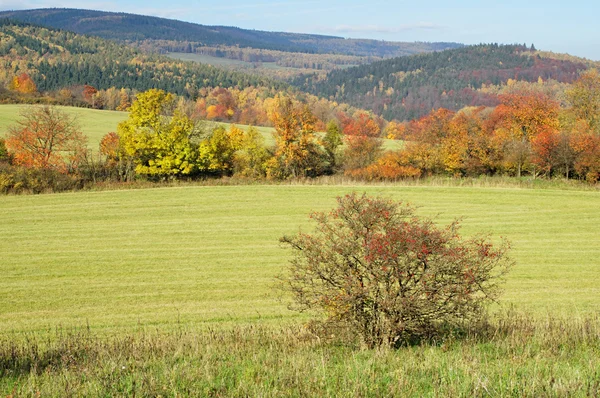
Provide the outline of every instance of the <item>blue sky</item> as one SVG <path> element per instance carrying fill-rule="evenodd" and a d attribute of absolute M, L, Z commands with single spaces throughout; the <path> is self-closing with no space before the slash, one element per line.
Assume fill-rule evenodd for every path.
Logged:
<path fill-rule="evenodd" d="M 381 1 L 331 0 L 279 1 L 275 0 L 249 1 L 230 0 L 226 1 L 148 0 L 99 1 L 63 0 L 0 0 L 0 10 L 55 7 L 80 8 L 127 12 L 165 17 L 210 25 L 223 25 L 262 30 L 328 34 L 345 37 L 364 38 L 398 41 L 449 41 L 471 44 L 496 42 L 501 43 L 534 43 L 537 48 L 557 52 L 563 52 L 600 61 L 600 2 L 596 0 L 574 0 L 567 2 L 563 0 L 525 0 L 487 1 L 457 0 L 453 2 L 433 1 Z"/>

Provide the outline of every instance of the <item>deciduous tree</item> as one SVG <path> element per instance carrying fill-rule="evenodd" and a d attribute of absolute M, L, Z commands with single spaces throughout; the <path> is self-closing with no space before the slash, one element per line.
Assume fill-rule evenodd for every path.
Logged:
<path fill-rule="evenodd" d="M 15 125 L 9 128 L 6 146 L 12 157 L 15 164 L 33 168 L 52 169 L 64 173 L 71 171 L 77 168 L 86 150 L 86 139 L 73 117 L 55 107 L 45 106 L 24 109 Z"/>
<path fill-rule="evenodd" d="M 174 99 L 173 95 L 160 90 L 153 89 L 138 95 L 136 100 L 130 108 L 128 120 L 121 122 L 118 126 L 118 133 L 124 156 L 134 163 L 136 172 L 143 175 L 167 176 L 190 175 L 197 169 L 197 146 L 194 142 L 194 138 L 198 133 L 193 122 L 186 116 L 177 112 L 173 115 Z"/>
<path fill-rule="evenodd" d="M 273 159 L 269 162 L 267 172 L 269 177 L 282 179 L 300 177 L 312 177 L 322 174 L 326 167 L 325 153 L 315 136 L 315 125 L 316 119 L 308 107 L 294 101 L 288 97 L 282 97 L 278 99 L 277 104 L 271 116 L 275 130 L 275 153 Z"/>

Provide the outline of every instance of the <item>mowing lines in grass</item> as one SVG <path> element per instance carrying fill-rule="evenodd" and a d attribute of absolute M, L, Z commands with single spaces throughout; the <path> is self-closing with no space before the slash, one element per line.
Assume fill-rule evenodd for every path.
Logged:
<path fill-rule="evenodd" d="M 286 263 L 289 254 L 277 243 L 280 236 L 311 228 L 307 215 L 311 210 L 325 210 L 334 207 L 336 196 L 355 190 L 406 200 L 420 206 L 419 214 L 434 216 L 443 224 L 463 215 L 463 232 L 466 236 L 483 230 L 510 238 L 514 247 L 512 255 L 518 263 L 509 277 L 503 301 L 541 314 L 573 311 L 590 312 L 598 309 L 600 241 L 598 237 L 600 194 L 595 192 L 540 190 L 423 187 L 257 186 L 230 186 L 226 187 L 192 187 L 5 197 L 0 198 L 0 251 L 3 255 L 0 265 L 0 332 L 42 329 L 59 325 L 68 326 L 86 324 L 99 328 L 134 328 L 138 325 L 198 324 L 229 321 L 242 323 L 275 319 L 292 320 L 299 315 L 288 311 L 272 289 L 273 278 Z"/>

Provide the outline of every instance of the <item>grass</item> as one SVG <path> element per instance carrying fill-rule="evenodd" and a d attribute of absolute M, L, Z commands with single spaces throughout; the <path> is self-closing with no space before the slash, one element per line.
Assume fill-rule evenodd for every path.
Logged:
<path fill-rule="evenodd" d="M 527 317 L 508 315 L 484 328 L 476 328 L 460 339 L 451 337 L 439 342 L 392 350 L 388 349 L 366 350 L 354 344 L 322 341 L 301 327 L 240 326 L 196 332 L 182 329 L 175 332 L 145 331 L 109 338 L 100 338 L 86 331 L 67 333 L 59 331 L 50 337 L 37 335 L 17 340 L 0 340 L 0 395 L 16 396 L 253 396 L 398 397 L 547 396 L 582 397 L 597 396 L 600 392 L 600 321 L 597 317 L 572 319 L 568 321 L 551 318 L 534 321 Z"/>
<path fill-rule="evenodd" d="M 600 223 L 600 193 L 593 191 L 532 190 L 495 188 L 375 186 L 257 186 L 188 187 L 58 194 L 35 196 L 11 196 L 0 198 L 0 252 L 4 254 L 0 267 L 0 333 L 47 330 L 59 326 L 68 327 L 86 325 L 112 333 L 144 326 L 171 328 L 176 324 L 190 326 L 229 324 L 296 322 L 300 316 L 278 301 L 272 288 L 273 278 L 285 265 L 288 253 L 279 246 L 278 237 L 311 227 L 306 216 L 312 210 L 325 210 L 333 207 L 336 196 L 355 190 L 406 200 L 421 206 L 420 215 L 437 215 L 440 224 L 465 215 L 463 233 L 468 235 L 483 231 L 509 238 L 513 244 L 513 256 L 518 264 L 509 277 L 503 302 L 542 316 L 592 313 L 597 310 L 600 291 L 597 262 L 600 252 L 597 227 Z"/>
<path fill-rule="evenodd" d="M 600 396 L 600 334 L 598 268 L 600 245 L 598 238 L 600 191 L 492 187 L 388 185 L 357 185 L 185 186 L 164 188 L 0 197 L 0 304 L 0 396 L 376 396 Z M 509 276 L 501 307 L 496 307 L 490 325 L 475 327 L 464 336 L 450 336 L 441 341 L 397 349 L 368 350 L 353 342 L 319 338 L 302 326 L 307 317 L 288 311 L 273 289 L 273 278 L 285 265 L 288 254 L 277 242 L 281 235 L 309 229 L 308 211 L 332 209 L 336 196 L 355 190 L 406 200 L 422 206 L 418 213 L 436 217 L 441 224 L 463 215 L 463 233 L 470 235 L 483 230 L 510 238 L 517 266 Z"/>

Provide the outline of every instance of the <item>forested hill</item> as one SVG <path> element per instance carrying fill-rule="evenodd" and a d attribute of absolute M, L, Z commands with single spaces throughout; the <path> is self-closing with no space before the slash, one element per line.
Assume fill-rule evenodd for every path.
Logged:
<path fill-rule="evenodd" d="M 422 116 L 439 107 L 457 110 L 465 106 L 492 106 L 498 103 L 497 95 L 481 88 L 486 86 L 506 84 L 509 79 L 532 82 L 553 79 L 560 83 L 570 83 L 576 79 L 580 71 L 588 68 L 584 61 L 571 58 L 563 60 L 541 56 L 535 49 L 517 45 L 479 45 L 439 52 L 395 58 L 343 70 L 336 70 L 329 73 L 326 79 L 315 76 L 301 76 L 294 81 L 294 85 L 304 90 L 323 97 L 365 108 L 370 109 L 388 119 L 409 120 Z"/>
<path fill-rule="evenodd" d="M 21 10 L 0 12 L 0 16 L 17 20 L 115 40 L 121 40 L 131 42 L 150 40 L 163 40 L 195 43 L 196 46 L 234 46 L 290 52 L 342 54 L 360 56 L 391 57 L 461 47 L 456 43 L 428 43 L 388 42 L 375 40 L 349 39 L 331 36 L 247 30 L 234 27 L 214 26 L 207 26 L 162 18 L 131 14 L 72 9 L 52 9 Z"/>
<path fill-rule="evenodd" d="M 42 92 L 80 85 L 88 85 L 98 89 L 106 89 L 112 87 L 143 91 L 153 88 L 158 88 L 183 96 L 193 96 L 201 87 L 263 87 L 275 90 L 285 90 L 289 85 L 263 77 L 219 69 L 208 65 L 173 60 L 166 57 L 141 53 L 132 47 L 95 37 L 81 35 L 66 31 L 61 31 L 0 18 L 0 87 L 8 87 L 12 79 L 19 74 L 26 73 L 33 79 L 38 90 Z"/>

